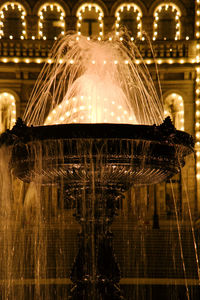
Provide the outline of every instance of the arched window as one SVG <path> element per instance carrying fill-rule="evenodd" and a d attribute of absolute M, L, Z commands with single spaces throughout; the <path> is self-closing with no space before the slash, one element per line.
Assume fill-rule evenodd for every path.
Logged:
<path fill-rule="evenodd" d="M 171 39 L 179 40 L 180 38 L 180 19 L 181 13 L 179 9 L 175 4 L 171 3 L 163 3 L 157 7 L 154 13 L 154 23 L 153 28 L 154 26 L 153 35 L 153 40 L 159 39 L 160 40 L 173 40 Z"/>
<path fill-rule="evenodd" d="M 0 9 L 0 38 L 5 38 L 16 39 L 20 38 L 22 39 L 26 38 L 26 22 L 25 20 L 26 12 L 23 6 L 20 4 L 16 2 L 8 2 L 1 6 Z"/>
<path fill-rule="evenodd" d="M 118 29 L 119 31 L 120 26 L 125 26 L 132 37 L 133 38 L 140 38 L 142 34 L 142 21 L 141 23 L 142 12 L 138 6 L 132 3 L 128 4 L 129 3 L 125 3 L 118 7 L 115 14 L 116 20 L 115 24 L 116 34 L 118 34 Z"/>
<path fill-rule="evenodd" d="M 181 174 L 179 173 L 172 178 L 171 181 L 167 181 L 165 184 L 165 196 L 166 210 L 167 214 L 169 217 L 174 215 L 175 211 L 174 201 L 176 201 L 176 205 L 178 210 L 178 213 L 181 214 L 182 206 L 182 197 L 181 178 Z M 182 96 L 178 94 L 174 93 L 172 93 L 165 98 L 164 105 L 164 111 L 165 117 L 170 116 L 171 119 L 176 129 L 180 130 L 184 130 L 184 105 Z M 173 193 L 172 191 L 172 187 L 173 185 Z M 171 183 L 172 181 L 172 186 L 171 187 Z"/>
<path fill-rule="evenodd" d="M 12 128 L 16 121 L 16 105 L 15 98 L 12 94 L 5 92 L 1 93 L 0 94 L 0 133 L 4 132 L 6 129 L 10 129 Z"/>
<path fill-rule="evenodd" d="M 103 35 L 103 20 L 104 14 L 102 10 L 97 4 L 91 3 L 87 3 L 85 4 L 84 4 L 78 9 L 77 14 L 78 21 L 77 24 L 77 30 L 79 35 L 83 34 L 82 35 L 90 37 L 98 37 L 100 40 Z"/>
<path fill-rule="evenodd" d="M 183 100 L 182 96 L 175 93 L 173 93 L 166 97 L 164 104 L 164 111 L 165 117 L 170 116 L 171 119 L 176 129 L 180 130 L 184 130 L 184 111 Z"/>
<path fill-rule="evenodd" d="M 40 8 L 38 13 L 39 17 L 39 22 L 38 26 L 39 30 L 39 38 L 46 40 L 47 39 L 55 39 L 55 41 L 60 34 L 64 35 L 65 29 L 65 24 L 64 20 L 65 14 L 64 9 L 59 5 L 55 3 L 46 3 L 41 7 Z"/>

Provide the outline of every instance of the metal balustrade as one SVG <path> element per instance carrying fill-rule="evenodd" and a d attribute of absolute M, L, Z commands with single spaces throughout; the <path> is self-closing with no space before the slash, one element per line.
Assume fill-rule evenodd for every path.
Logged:
<path fill-rule="evenodd" d="M 195 51 L 196 41 L 192 40 L 190 41 L 182 40 L 180 41 L 158 41 L 152 42 L 152 50 L 150 45 L 146 42 L 141 42 L 137 43 L 138 49 L 142 57 L 146 59 L 151 58 L 195 58 Z M 34 58 L 44 58 L 48 57 L 50 49 L 52 48 L 54 41 L 46 40 L 16 40 L 2 39 L 0 42 L 0 58 L 3 57 Z"/>

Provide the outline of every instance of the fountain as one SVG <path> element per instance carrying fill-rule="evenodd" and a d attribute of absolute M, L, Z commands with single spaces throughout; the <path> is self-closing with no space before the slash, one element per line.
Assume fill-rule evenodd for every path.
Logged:
<path fill-rule="evenodd" d="M 172 124 L 170 118 L 166 118 L 163 123 L 162 102 L 157 95 L 149 73 L 144 64 L 137 64 L 139 54 L 136 47 L 130 40 L 126 33 L 122 32 L 118 38 L 113 36 L 106 41 L 94 41 L 75 35 L 67 35 L 54 46 L 51 58 L 51 63 L 46 65 L 42 71 L 26 110 L 24 120 L 19 119 L 12 130 L 7 130 L 0 138 L 1 148 L 8 147 L 11 151 L 9 162 L 9 167 L 15 177 L 26 183 L 35 182 L 40 185 L 46 186 L 59 184 L 62 180 L 63 191 L 74 208 L 74 216 L 82 228 L 79 237 L 79 250 L 71 271 L 71 280 L 73 284 L 70 299 L 118 300 L 124 299 L 119 288 L 120 272 L 112 246 L 112 235 L 110 227 L 123 199 L 123 193 L 134 185 L 154 184 L 165 181 L 180 171 L 184 164 L 185 157 L 193 151 L 193 139 L 189 134 L 176 130 Z"/>

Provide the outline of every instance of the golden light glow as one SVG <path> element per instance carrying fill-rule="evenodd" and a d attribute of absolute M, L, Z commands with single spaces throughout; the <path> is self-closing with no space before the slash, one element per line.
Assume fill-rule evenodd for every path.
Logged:
<path fill-rule="evenodd" d="M 165 117 L 170 116 L 170 117 L 176 128 L 183 131 L 184 129 L 184 104 L 182 96 L 175 93 L 173 93 L 166 97 L 166 98 L 164 102 L 164 115 Z"/>
<path fill-rule="evenodd" d="M 11 94 L 7 92 L 2 92 L 4 93 L 0 93 L 0 133 L 4 132 L 7 129 L 11 129 L 15 123 L 16 121 L 16 108 L 15 97 Z"/>

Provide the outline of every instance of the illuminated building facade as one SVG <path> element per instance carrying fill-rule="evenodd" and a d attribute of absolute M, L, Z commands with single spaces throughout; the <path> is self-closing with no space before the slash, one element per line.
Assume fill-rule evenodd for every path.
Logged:
<path fill-rule="evenodd" d="M 3 132 L 7 128 L 11 128 L 15 122 L 16 118 L 22 115 L 35 81 L 41 69 L 44 62 L 51 63 L 48 54 L 53 42 L 61 35 L 70 30 L 76 31 L 79 35 L 84 34 L 90 39 L 93 35 L 100 40 L 113 29 L 118 36 L 121 26 L 126 26 L 131 35 L 131 39 L 136 42 L 145 61 L 160 92 L 159 82 L 160 82 L 165 109 L 165 116 L 170 115 L 177 129 L 184 130 L 194 135 L 196 139 L 195 150 L 195 159 L 190 158 L 181 176 L 174 177 L 174 191 L 177 197 L 181 214 L 187 209 L 187 196 L 182 185 L 187 186 L 192 212 L 197 217 L 200 211 L 200 97 L 200 0 L 186 1 L 138 1 L 80 1 L 6 1 L 2 0 L 0 8 L 0 131 Z M 147 192 L 150 198 L 155 198 L 155 192 L 158 199 L 157 207 L 160 214 L 166 217 L 173 215 L 170 190 L 170 182 L 157 187 L 156 191 L 149 188 Z M 158 68 L 158 74 L 154 62 L 156 61 Z M 149 45 L 150 41 L 152 45 L 153 53 Z"/>
<path fill-rule="evenodd" d="M 160 82 L 165 109 L 165 116 L 170 115 L 177 129 L 184 130 L 195 136 L 195 158 L 190 158 L 181 176 L 174 177 L 174 192 L 177 197 L 181 215 L 187 208 L 187 194 L 182 186 L 187 186 L 192 212 L 197 218 L 200 211 L 200 73 L 200 0 L 184 1 L 175 0 L 170 2 L 166 1 L 100 1 L 93 1 L 89 2 L 83 1 L 6 1 L 2 0 L 0 7 L 0 131 L 3 132 L 7 128 L 11 128 L 15 122 L 16 118 L 22 115 L 35 81 L 41 69 L 44 62 L 52 63 L 48 56 L 49 51 L 54 41 L 61 35 L 70 30 L 76 31 L 80 35 L 86 35 L 89 39 L 94 36 L 100 40 L 113 29 L 118 36 L 121 26 L 126 26 L 131 35 L 131 39 L 136 42 L 145 61 L 160 92 Z M 166 183 L 153 190 L 149 188 L 147 192 L 149 198 L 158 198 L 157 208 L 162 217 L 173 215 L 170 190 L 170 183 Z M 149 45 L 151 41 L 153 53 Z M 155 60 L 158 68 L 158 74 L 155 64 Z"/>
<path fill-rule="evenodd" d="M 1 133 L 15 124 L 16 118 L 22 116 L 35 82 L 45 62 L 52 63 L 49 57 L 49 51 L 57 38 L 69 31 L 74 31 L 81 35 L 85 35 L 89 39 L 94 37 L 100 40 L 112 30 L 119 36 L 120 27 L 125 26 L 130 33 L 132 40 L 136 42 L 142 56 L 148 66 L 160 96 L 164 103 L 165 116 L 170 116 L 176 128 L 192 134 L 195 138 L 195 155 L 188 158 L 186 165 L 181 174 L 174 177 L 171 182 L 167 182 L 159 185 L 132 189 L 126 196 L 127 201 L 123 203 L 123 214 L 130 216 L 129 221 L 134 224 L 137 215 L 144 217 L 145 223 L 141 223 L 141 226 L 163 228 L 169 223 L 176 223 L 175 209 L 173 197 L 175 197 L 179 221 L 188 220 L 189 211 L 196 227 L 200 225 L 200 88 L 200 0 L 154 0 L 116 1 L 108 0 L 85 1 L 61 0 L 53 1 L 37 0 L 22 0 L 14 1 L 0 0 L 0 129 Z M 123 276 L 129 277 L 128 259 L 124 255 L 121 265 Z M 129 247 L 134 249 L 134 243 L 141 243 L 135 231 L 135 242 Z M 116 225 L 116 230 L 122 227 L 127 227 L 123 225 Z M 162 231 L 158 237 L 162 241 Z M 128 247 L 123 246 L 124 251 L 128 251 Z M 140 58 L 135 62 L 140 64 Z M 115 242 L 120 244 L 120 238 Z"/>

